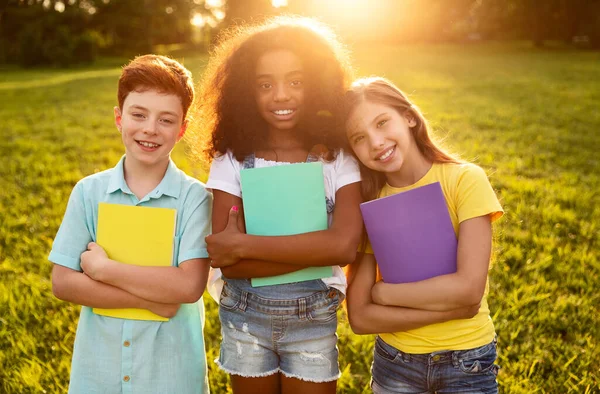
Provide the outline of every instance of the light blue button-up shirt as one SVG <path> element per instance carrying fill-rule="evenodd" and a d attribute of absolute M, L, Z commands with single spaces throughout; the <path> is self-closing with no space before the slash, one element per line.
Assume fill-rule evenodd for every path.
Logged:
<path fill-rule="evenodd" d="M 182 304 L 176 315 L 167 322 L 141 321 L 112 318 L 94 314 L 91 308 L 82 305 L 74 346 L 70 380 L 69 393 L 144 394 L 150 393 L 167 394 L 208 393 L 206 359 L 203 335 L 204 317 L 203 299 L 193 304 Z M 99 202 L 155 207 L 173 208 L 177 210 L 176 232 L 173 262 L 175 266 L 189 259 L 208 257 L 204 239 L 210 232 L 212 196 L 199 181 L 186 175 L 171 161 L 161 182 L 154 190 L 140 200 L 131 192 L 124 179 L 123 165 L 125 160 L 124 155 L 116 167 L 87 177 L 77 183 L 71 194 L 65 215 L 53 244 L 49 261 L 81 272 L 80 256 L 87 248 L 88 243 L 96 240 L 96 234 Z"/>

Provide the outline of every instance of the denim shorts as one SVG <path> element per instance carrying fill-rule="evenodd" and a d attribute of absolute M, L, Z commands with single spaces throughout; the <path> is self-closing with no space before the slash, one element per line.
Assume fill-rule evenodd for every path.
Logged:
<path fill-rule="evenodd" d="M 496 379 L 499 367 L 495 362 L 497 356 L 496 347 L 496 339 L 488 344 L 474 349 L 455 351 L 440 351 L 427 354 L 407 354 L 396 349 L 377 337 L 374 352 L 374 360 L 372 366 L 372 377 L 371 386 L 375 394 L 402 393 L 420 394 L 425 393 L 498 393 L 498 387 Z"/>
<path fill-rule="evenodd" d="M 227 373 L 247 377 L 262 377 L 280 372 L 285 376 L 318 383 L 336 380 L 340 375 L 338 363 L 337 334 L 337 311 L 342 295 L 337 289 L 329 288 L 320 280 L 256 288 L 252 288 L 247 280 L 233 280 L 227 279 L 221 293 L 219 315 L 222 329 L 222 339 L 219 358 L 215 361 L 219 367 Z"/>

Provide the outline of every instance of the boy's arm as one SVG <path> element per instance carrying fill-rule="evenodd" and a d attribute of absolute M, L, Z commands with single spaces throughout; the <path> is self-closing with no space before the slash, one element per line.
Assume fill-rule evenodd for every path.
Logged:
<path fill-rule="evenodd" d="M 136 308 L 147 309 L 163 317 L 173 317 L 179 308 L 179 304 L 165 304 L 152 302 L 129 293 L 121 289 L 94 280 L 83 273 L 57 264 L 54 264 L 52 271 L 52 286 L 53 294 L 58 298 L 64 301 L 95 308 L 104 308 L 108 309 L 119 308 Z"/>
<path fill-rule="evenodd" d="M 103 249 L 95 243 L 90 243 L 89 250 L 82 255 L 82 261 L 81 265 L 85 273 L 95 280 L 116 287 L 141 298 L 151 301 L 165 303 L 194 303 L 201 297 L 205 289 L 209 270 L 209 263 L 207 258 L 199 258 L 191 259 L 181 263 L 178 267 L 171 266 L 167 267 L 157 267 L 141 266 L 125 264 L 109 259 Z"/>
<path fill-rule="evenodd" d="M 271 237 L 248 235 L 238 230 L 239 226 L 224 224 L 222 232 L 214 234 L 207 238 L 208 247 L 214 267 L 222 268 L 244 259 L 255 259 L 297 265 L 301 268 L 308 266 L 325 266 L 336 265 L 345 266 L 354 260 L 362 229 L 362 220 L 359 205 L 362 201 L 360 193 L 360 182 L 354 182 L 339 189 L 336 194 L 336 205 L 333 215 L 333 223 L 329 229 L 320 231 L 288 236 L 275 236 Z M 229 220 L 234 220 L 236 213 L 231 213 Z"/>
<path fill-rule="evenodd" d="M 129 265 L 110 260 L 102 248 L 93 242 L 88 245 L 89 250 L 83 253 L 81 257 L 83 271 L 96 280 L 118 287 L 138 296 L 152 301 L 168 303 L 192 303 L 197 301 L 202 295 L 206 286 L 209 268 L 208 256 L 204 239 L 210 232 L 211 224 L 211 215 L 212 195 L 206 191 L 200 183 L 193 183 L 180 204 L 181 209 L 180 238 L 177 259 L 178 266 L 157 267 Z"/>
<path fill-rule="evenodd" d="M 475 304 L 481 301 L 485 290 L 491 253 L 492 235 L 492 229 L 489 214 L 463 221 L 460 225 L 457 255 L 457 273 L 442 275 L 418 282 L 399 284 L 389 284 L 379 281 L 373 288 L 373 298 L 376 303 L 384 305 L 392 305 L 433 310 L 449 310 Z"/>
<path fill-rule="evenodd" d="M 359 254 L 359 258 L 350 265 L 348 278 L 349 284 L 347 294 L 347 309 L 350 326 L 356 334 L 367 334 L 390 333 L 414 329 L 428 325 L 455 319 L 464 319 L 473 317 L 479 309 L 478 305 L 466 307 L 444 312 L 439 312 L 401 307 L 380 305 L 373 302 L 371 295 L 371 290 L 376 281 L 376 264 L 373 254 Z"/>
<path fill-rule="evenodd" d="M 74 303 L 91 307 L 108 308 L 121 308 L 132 307 L 149 309 L 162 316 L 169 317 L 177 311 L 178 305 L 158 304 L 142 299 L 115 287 L 96 282 L 81 271 L 80 256 L 86 249 L 86 245 L 92 241 L 92 230 L 94 225 L 93 208 L 85 205 L 94 204 L 85 198 L 84 181 L 80 181 L 76 184 L 71 193 L 64 216 L 56 236 L 48 259 L 54 263 L 52 274 L 53 292 L 57 298 Z"/>

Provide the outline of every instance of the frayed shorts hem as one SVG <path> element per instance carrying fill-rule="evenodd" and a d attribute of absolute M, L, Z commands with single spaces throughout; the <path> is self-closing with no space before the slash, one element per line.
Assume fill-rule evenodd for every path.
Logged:
<path fill-rule="evenodd" d="M 218 359 L 214 360 L 214 361 L 218 368 L 224 372 L 233 375 L 240 376 L 246 378 L 258 378 L 263 377 L 270 376 L 277 373 L 280 373 L 287 377 L 309 382 L 316 383 L 325 383 L 338 380 L 341 376 L 341 371 L 336 375 L 332 377 L 319 379 L 305 377 L 283 371 L 278 367 L 270 371 L 265 372 L 261 373 L 244 373 L 237 371 L 232 370 L 223 366 Z"/>
<path fill-rule="evenodd" d="M 338 380 L 341 376 L 341 372 L 336 375 L 332 377 L 319 379 L 303 377 L 288 373 L 280 370 L 281 373 L 285 376 L 289 378 L 293 378 L 304 381 L 314 383 L 325 383 Z"/>
<path fill-rule="evenodd" d="M 235 375 L 248 378 L 256 378 L 269 376 L 277 373 L 280 372 L 280 368 L 278 367 L 270 371 L 259 373 L 244 373 L 227 368 L 222 365 L 218 359 L 214 360 L 215 364 L 219 367 L 220 370 L 231 375 Z"/>

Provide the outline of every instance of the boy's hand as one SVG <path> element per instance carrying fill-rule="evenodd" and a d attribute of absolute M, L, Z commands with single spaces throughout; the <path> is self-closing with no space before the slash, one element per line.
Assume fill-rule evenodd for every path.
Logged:
<path fill-rule="evenodd" d="M 88 250 L 81 254 L 81 267 L 86 275 L 93 279 L 98 281 L 102 281 L 101 278 L 102 269 L 108 265 L 110 261 L 104 249 L 94 242 L 90 242 L 88 245 Z"/>
<path fill-rule="evenodd" d="M 179 308 L 180 308 L 181 304 L 166 304 L 151 302 L 147 309 L 156 314 L 163 317 L 167 318 L 171 318 L 175 316 Z"/>
<path fill-rule="evenodd" d="M 205 238 L 207 245 L 208 254 L 211 259 L 211 266 L 214 268 L 219 268 L 229 266 L 238 262 L 242 257 L 239 251 L 243 234 L 238 227 L 238 209 L 234 206 L 230 211 L 227 226 L 222 232 L 210 235 Z"/>

